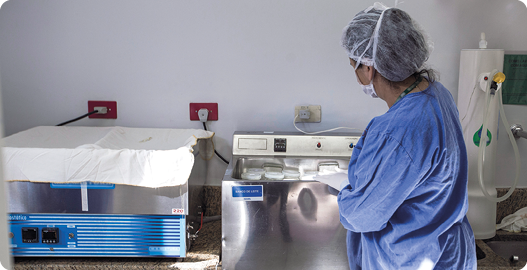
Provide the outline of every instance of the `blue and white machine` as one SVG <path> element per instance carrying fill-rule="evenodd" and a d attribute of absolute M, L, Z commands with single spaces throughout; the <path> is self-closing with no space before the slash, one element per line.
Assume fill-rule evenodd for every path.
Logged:
<path fill-rule="evenodd" d="M 169 155 L 174 148 L 188 140 L 174 141 L 172 137 L 177 130 L 136 129 L 118 128 L 119 132 L 115 133 L 115 128 L 59 127 L 40 127 L 27 132 L 32 136 L 14 135 L 15 139 L 8 137 L 4 140 L 7 146 L 4 153 L 8 200 L 9 237 L 13 256 L 53 257 L 185 257 L 189 244 L 189 236 L 199 227 L 200 203 L 199 194 L 206 180 L 207 158 L 212 152 L 211 133 L 190 136 L 196 141 L 190 143 L 190 157 L 184 154 L 173 161 Z M 138 142 L 140 146 L 131 144 L 130 149 L 119 146 L 104 145 L 104 138 L 109 139 L 111 133 L 122 135 L 118 140 Z M 56 172 L 69 181 L 50 181 L 45 177 Z M 54 167 L 46 164 L 60 155 L 60 151 L 66 151 L 66 158 L 59 157 L 60 162 Z M 161 177 L 178 184 L 155 187 Z M 139 181 L 121 184 L 107 182 L 121 182 L 120 176 Z M 17 137 L 30 137 L 41 133 L 35 141 L 21 140 Z M 81 162 L 69 162 L 86 153 L 86 149 L 90 150 Z M 166 177 L 158 173 L 165 169 L 176 175 Z M 34 172 L 47 167 L 51 167 L 37 176 Z M 103 160 L 117 153 L 114 161 Z M 104 147 L 94 147 L 88 146 L 96 142 Z M 75 182 L 70 179 L 83 179 L 90 181 Z M 28 158 L 27 152 L 31 152 L 34 158 Z M 189 168 L 180 168 L 190 165 L 186 160 L 192 160 Z M 100 157 L 96 154 L 102 149 L 103 153 Z M 32 179 L 19 179 L 22 175 Z M 157 179 L 145 183 L 151 177 Z M 180 136 L 186 136 L 188 132 L 183 132 Z M 42 144 L 49 148 L 38 148 Z M 142 145 L 146 142 L 153 142 L 149 145 Z"/>
<path fill-rule="evenodd" d="M 17 236 L 12 238 L 12 256 L 72 256 L 76 257 L 83 256 L 133 256 L 150 257 L 154 256 L 185 257 L 186 251 L 185 234 L 186 220 L 184 215 L 169 216 L 157 215 L 93 215 L 79 214 L 75 215 L 55 214 L 10 214 L 9 218 L 11 232 Z"/>

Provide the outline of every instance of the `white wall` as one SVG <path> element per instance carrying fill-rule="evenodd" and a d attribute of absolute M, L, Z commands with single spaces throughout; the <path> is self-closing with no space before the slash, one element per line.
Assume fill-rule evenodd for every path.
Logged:
<path fill-rule="evenodd" d="M 201 128 L 200 122 L 189 122 L 188 107 L 189 102 L 219 102 L 219 121 L 210 123 L 209 128 L 216 132 L 215 143 L 218 151 L 230 159 L 233 132 L 239 130 L 270 130 L 293 131 L 294 105 L 313 104 L 322 105 L 322 123 L 303 125 L 305 129 L 312 131 L 341 126 L 364 128 L 372 117 L 383 113 L 388 109 L 384 102 L 364 95 L 357 84 L 345 53 L 339 44 L 342 29 L 354 14 L 370 5 L 358 0 L 307 1 L 278 0 L 261 1 L 229 0 L 222 1 L 144 0 L 50 0 L 46 1 L 10 0 L 0 9 L 0 68 L 2 75 L 6 136 L 39 125 L 53 125 L 86 113 L 88 100 L 116 100 L 118 104 L 118 120 L 82 120 L 74 125 L 115 125 L 136 127 L 185 128 Z M 481 31 L 486 32 L 490 48 L 502 48 L 509 51 L 527 51 L 527 36 L 524 29 L 527 24 L 527 8 L 517 0 L 407 0 L 398 6 L 409 12 L 428 31 L 435 43 L 435 49 L 428 63 L 441 72 L 441 82 L 457 97 L 459 51 L 464 48 L 477 48 Z M 503 137 L 503 152 L 499 154 L 499 184 L 506 185 L 514 168 Z M 527 106 L 507 106 L 506 111 L 510 121 L 527 126 Z M 209 184 L 219 184 L 226 168 L 219 159 L 214 159 Z M 520 142 L 523 165 L 527 163 L 527 139 Z M 521 185 L 527 186 L 527 169 L 523 168 Z"/>

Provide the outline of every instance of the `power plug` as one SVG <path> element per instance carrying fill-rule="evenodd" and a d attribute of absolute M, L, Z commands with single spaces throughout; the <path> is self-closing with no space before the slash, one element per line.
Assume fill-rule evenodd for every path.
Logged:
<path fill-rule="evenodd" d="M 208 109 L 204 108 L 203 108 L 198 111 L 199 120 L 202 122 L 206 122 L 208 119 Z"/>
<path fill-rule="evenodd" d="M 95 114 L 107 114 L 108 110 L 108 108 L 106 107 L 93 107 L 95 108 L 93 109 L 99 111 Z"/>

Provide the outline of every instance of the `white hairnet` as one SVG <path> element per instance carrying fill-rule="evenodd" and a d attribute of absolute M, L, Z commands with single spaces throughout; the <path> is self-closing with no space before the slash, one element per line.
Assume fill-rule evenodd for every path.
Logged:
<path fill-rule="evenodd" d="M 405 12 L 397 8 L 389 8 L 382 4 L 377 2 L 372 6 L 358 13 L 348 25 L 344 28 L 342 38 L 342 45 L 346 50 L 350 58 L 361 64 L 374 67 L 382 76 L 391 81 L 397 82 L 402 81 L 421 69 L 433 49 L 433 46 L 428 37 L 415 21 Z"/>

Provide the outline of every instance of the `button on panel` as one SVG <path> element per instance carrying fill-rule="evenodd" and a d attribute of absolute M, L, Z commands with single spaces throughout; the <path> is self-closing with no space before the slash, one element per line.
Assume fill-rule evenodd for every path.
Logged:
<path fill-rule="evenodd" d="M 330 146 L 332 146 L 326 142 L 325 141 L 323 145 L 323 142 L 317 141 L 315 145 L 314 150 L 323 150 L 325 144 L 325 146 Z M 317 151 L 315 152 L 319 152 L 321 151 Z"/>

